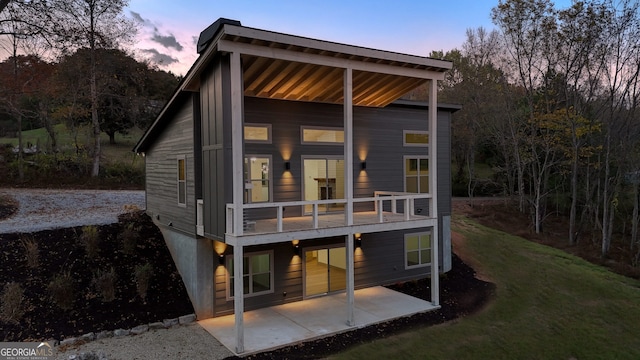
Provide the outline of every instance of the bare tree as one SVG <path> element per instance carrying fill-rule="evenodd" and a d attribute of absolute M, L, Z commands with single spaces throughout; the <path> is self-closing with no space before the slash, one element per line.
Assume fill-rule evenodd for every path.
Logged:
<path fill-rule="evenodd" d="M 53 0 L 52 4 L 56 15 L 56 21 L 52 25 L 51 31 L 55 36 L 62 52 L 67 52 L 83 48 L 88 48 L 90 52 L 90 64 L 89 79 L 93 144 L 93 157 L 92 176 L 98 176 L 100 164 L 101 148 L 100 136 L 101 132 L 98 110 L 98 96 L 96 58 L 97 49 L 104 48 L 109 49 L 130 41 L 135 34 L 136 29 L 134 23 L 123 15 L 123 10 L 128 4 L 128 0 Z"/>

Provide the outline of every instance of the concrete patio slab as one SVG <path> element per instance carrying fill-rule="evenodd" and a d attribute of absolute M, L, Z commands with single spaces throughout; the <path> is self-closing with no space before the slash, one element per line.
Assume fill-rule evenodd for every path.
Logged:
<path fill-rule="evenodd" d="M 245 338 L 245 351 L 241 355 L 246 355 L 271 350 L 301 342 L 315 339 L 422 312 L 434 310 L 440 308 L 426 301 L 379 286 L 355 290 L 355 306 L 354 310 L 356 326 L 351 327 L 346 324 L 347 310 L 345 293 L 331 295 L 250 311 L 244 312 Z M 235 337 L 234 315 L 229 315 L 200 321 L 198 323 L 231 351 L 235 353 L 236 342 Z"/>

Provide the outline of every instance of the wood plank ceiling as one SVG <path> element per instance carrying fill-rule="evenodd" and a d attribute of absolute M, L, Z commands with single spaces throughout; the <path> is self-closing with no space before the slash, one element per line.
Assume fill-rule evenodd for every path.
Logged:
<path fill-rule="evenodd" d="M 246 96 L 260 97 L 278 99 L 342 104 L 343 97 L 343 69 L 332 67 L 288 61 L 280 59 L 243 55 L 242 59 L 243 63 L 244 91 Z M 424 79 L 353 70 L 353 104 L 357 106 L 383 107 L 394 101 L 411 90 L 425 83 Z M 287 46 L 287 50 L 306 52 L 313 52 L 321 55 L 332 56 L 352 60 L 371 61 L 374 59 L 357 59 L 356 56 L 337 53 L 318 52 L 314 49 Z M 266 46 L 274 47 L 282 44 L 273 43 Z"/>

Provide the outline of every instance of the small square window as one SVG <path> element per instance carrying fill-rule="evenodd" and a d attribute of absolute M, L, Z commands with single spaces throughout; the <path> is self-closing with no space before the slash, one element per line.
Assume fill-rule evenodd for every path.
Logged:
<path fill-rule="evenodd" d="M 428 266 L 431 262 L 431 232 L 421 233 L 405 234 L 405 268 L 408 269 Z"/>
<path fill-rule="evenodd" d="M 273 292 L 273 262 L 272 260 L 273 252 L 265 252 L 261 253 L 256 253 L 246 254 L 243 259 L 243 292 L 245 296 L 251 296 L 264 294 Z M 227 257 L 228 291 L 228 298 L 232 300 L 234 289 L 234 260 L 232 255 Z"/>

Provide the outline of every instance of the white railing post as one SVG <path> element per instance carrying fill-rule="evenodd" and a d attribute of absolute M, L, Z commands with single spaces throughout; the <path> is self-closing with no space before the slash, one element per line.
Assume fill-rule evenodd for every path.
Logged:
<path fill-rule="evenodd" d="M 409 219 L 410 221 L 410 199 L 406 198 L 404 201 L 404 219 L 408 221 Z"/>
<path fill-rule="evenodd" d="M 235 235 L 234 229 L 235 229 L 234 225 L 234 221 L 233 212 L 234 211 L 233 207 L 232 207 L 228 205 L 227 207 L 226 226 L 226 232 L 230 234 L 234 234 Z"/>
<path fill-rule="evenodd" d="M 197 213 L 196 230 L 197 235 L 202 236 L 204 236 L 204 226 L 203 221 L 204 223 L 203 208 L 203 199 L 197 199 L 197 204 L 196 211 Z"/>
<path fill-rule="evenodd" d="M 391 197 L 391 212 L 394 214 L 398 213 L 397 212 L 397 200 L 395 196 L 393 194 Z"/>
<path fill-rule="evenodd" d="M 282 206 L 278 206 L 277 211 L 277 232 L 282 232 L 283 230 L 283 208 Z"/>
<path fill-rule="evenodd" d="M 313 228 L 316 229 L 318 228 L 318 204 L 316 203 L 315 202 L 312 206 L 312 212 L 313 224 Z"/>
<path fill-rule="evenodd" d="M 378 216 L 378 221 L 379 223 L 383 223 L 384 222 L 383 211 L 383 201 L 381 196 L 377 202 L 376 200 L 376 204 L 378 204 L 377 214 Z"/>

